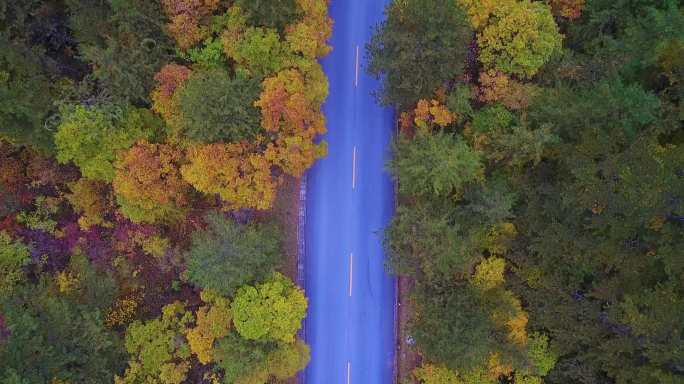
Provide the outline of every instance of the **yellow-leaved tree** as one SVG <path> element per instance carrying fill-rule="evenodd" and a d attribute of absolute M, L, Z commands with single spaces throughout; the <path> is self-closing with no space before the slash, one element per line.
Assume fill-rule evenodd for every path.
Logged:
<path fill-rule="evenodd" d="M 222 338 L 228 335 L 230 328 L 232 317 L 232 313 L 230 309 L 230 301 L 211 290 L 205 290 L 201 292 L 201 299 L 208 305 L 201 306 L 196 313 L 196 326 L 188 330 L 186 336 L 191 350 L 202 364 L 207 364 L 214 361 L 214 342 L 218 339 Z"/>
<path fill-rule="evenodd" d="M 252 146 L 245 142 L 239 143 L 218 143 L 192 146 L 188 150 L 187 156 L 189 163 L 181 167 L 182 177 L 199 191 L 210 194 L 217 194 L 233 209 L 245 208 L 268 209 L 272 204 L 276 194 L 277 180 L 271 175 L 271 164 L 264 155 L 257 152 Z"/>

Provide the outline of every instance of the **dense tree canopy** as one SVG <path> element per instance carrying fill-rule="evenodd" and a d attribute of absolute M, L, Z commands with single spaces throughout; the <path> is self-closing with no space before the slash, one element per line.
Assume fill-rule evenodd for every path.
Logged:
<path fill-rule="evenodd" d="M 35 12 L 40 6 L 38 1 L 24 1 L 18 2 L 4 1 L 0 10 L 1 23 L 0 32 L 0 137 L 21 145 L 31 144 L 35 147 L 48 152 L 53 150 L 52 135 L 45 123 L 54 110 L 51 101 L 57 93 L 57 88 L 51 80 L 58 75 L 53 61 L 48 59 L 45 47 L 40 40 L 34 47 L 31 43 L 32 36 L 36 35 L 41 25 L 57 27 Z M 54 43 L 61 46 L 58 37 Z M 53 65 L 42 65 L 46 61 Z"/>
<path fill-rule="evenodd" d="M 274 343 L 262 343 L 244 339 L 235 334 L 231 334 L 219 342 L 216 348 L 217 364 L 224 370 L 224 381 L 249 384 L 260 384 L 268 381 L 272 377 L 281 380 L 291 377 L 298 371 L 304 368 L 310 359 L 309 347 L 300 340 L 290 344 Z"/>
<path fill-rule="evenodd" d="M 93 69 L 91 76 L 98 82 L 100 87 L 107 92 L 112 99 L 124 103 L 130 102 L 139 106 L 149 103 L 149 95 L 154 83 L 153 78 L 154 74 L 162 65 L 171 60 L 174 47 L 171 40 L 165 33 L 163 27 L 164 19 L 159 2 L 135 0 L 103 1 L 97 2 L 74 0 L 66 0 L 70 16 L 69 24 L 79 45 L 82 57 Z"/>
<path fill-rule="evenodd" d="M 437 196 L 446 196 L 462 193 L 464 188 L 467 184 L 476 182 L 483 178 L 483 169 L 480 159 L 480 155 L 472 150 L 462 139 L 449 134 L 438 133 L 434 134 L 419 134 L 415 138 L 399 140 L 394 151 L 395 155 L 389 166 L 398 177 L 405 181 L 400 186 L 400 192 L 419 195 L 430 194 Z"/>
<path fill-rule="evenodd" d="M 399 185 L 399 206 L 385 234 L 390 269 L 413 280 L 410 302 L 416 308 L 408 331 L 424 361 L 411 378 L 423 383 L 673 383 L 682 382 L 681 327 L 682 300 L 681 263 L 675 261 L 682 244 L 682 185 L 681 87 L 674 68 L 681 68 L 682 61 L 673 59 L 684 34 L 681 6 L 675 1 L 482 1 L 458 0 L 476 33 L 477 44 L 473 59 L 479 62 L 452 76 L 453 81 L 434 85 L 425 93 L 436 101 L 413 100 L 400 108 L 401 131 L 390 167 Z M 425 137 L 457 138 L 461 151 L 446 151 L 448 140 L 437 140 L 428 148 Z M 443 104 L 454 117 L 442 126 L 431 109 Z M 386 75 L 404 79 L 414 76 L 414 68 L 393 67 Z M 462 163 L 466 152 L 477 160 L 477 169 Z M 381 28 L 374 38 L 381 42 L 390 41 Z M 404 34 L 414 30 L 405 25 Z"/>
<path fill-rule="evenodd" d="M 127 149 L 140 139 L 152 138 L 159 131 L 159 124 L 156 119 L 149 111 L 141 109 L 129 109 L 121 110 L 116 107 L 104 108 L 75 106 L 73 110 L 66 112 L 55 134 L 55 141 L 57 148 L 57 159 L 63 163 L 71 161 L 80 168 L 83 176 L 90 179 L 111 182 L 115 173 L 114 165 L 118 152 Z"/>
<path fill-rule="evenodd" d="M 190 75 L 177 94 L 181 124 L 184 134 L 193 140 L 208 143 L 223 140 L 231 142 L 236 142 L 242 139 L 254 139 L 259 132 L 259 113 L 253 104 L 259 94 L 259 80 L 245 77 L 231 78 L 225 70 L 196 71 Z"/>
<path fill-rule="evenodd" d="M 328 83 L 318 59 L 328 53 L 332 25 L 326 0 L 229 1 L 207 0 L 0 0 L 0 383 L 116 383 L 120 384 L 245 383 L 286 382 L 309 362 L 309 347 L 295 336 L 307 308 L 304 293 L 291 282 L 291 243 L 282 242 L 281 226 L 293 231 L 288 205 L 297 188 L 281 188 L 289 195 L 278 196 L 281 185 L 293 186 L 315 160 L 326 154 L 326 144 L 317 139 L 326 129 L 321 107 L 328 94 Z M 251 288 L 267 296 L 236 295 Z"/>
<path fill-rule="evenodd" d="M 369 70 L 373 75 L 383 75 L 383 86 L 379 95 L 382 103 L 406 108 L 421 98 L 429 98 L 436 88 L 455 77 L 463 70 L 466 58 L 467 48 L 472 38 L 472 32 L 463 12 L 457 5 L 455 0 L 414 0 L 410 1 L 393 2 L 389 5 L 386 12 L 387 20 L 379 26 L 368 47 L 370 59 Z"/>
<path fill-rule="evenodd" d="M 292 283 L 294 260 L 287 260 L 296 228 L 286 214 L 297 199 L 296 179 L 326 152 L 323 106 L 329 87 L 319 59 L 328 53 L 332 27 L 327 0 L 58 0 L 0 0 L 0 383 L 247 383 L 286 382 L 307 365 L 311 351 L 296 335 L 308 306 L 303 290 Z M 396 107 L 398 128 L 388 169 L 398 181 L 397 210 L 384 232 L 390 270 L 404 277 L 400 299 L 410 321 L 398 325 L 407 337 L 400 340 L 401 381 L 411 384 L 671 384 L 683 382 L 684 264 L 684 137 L 682 130 L 684 87 L 684 13 L 678 0 L 394 0 L 367 48 L 369 73 L 381 77 L 380 102 Z"/>
<path fill-rule="evenodd" d="M 297 0 L 237 0 L 236 4 L 245 11 L 249 23 L 253 25 L 270 27 L 284 30 L 284 27 L 301 16 L 302 10 Z"/>
<path fill-rule="evenodd" d="M 495 8 L 487 26 L 478 34 L 477 40 L 480 47 L 480 60 L 485 67 L 492 67 L 505 73 L 517 75 L 523 77 L 531 77 L 540 69 L 561 46 L 561 35 L 548 7 L 543 3 L 524 0 L 505 6 L 500 6 Z"/>
<path fill-rule="evenodd" d="M 113 281 L 106 276 L 95 273 L 84 258 L 75 258 L 68 273 L 76 278 L 70 285 L 60 284 L 58 279 L 43 278 L 36 284 L 27 284 L 19 287 L 11 297 L 0 298 L 4 321 L 10 330 L 9 337 L 0 344 L 0 378 L 7 382 L 50 382 L 54 380 L 78 382 L 111 383 L 115 374 L 121 370 L 123 346 L 116 334 L 104 326 L 103 313 L 112 301 Z"/>
<path fill-rule="evenodd" d="M 183 181 L 180 174 L 179 165 L 182 159 L 180 152 L 172 147 L 164 144 L 150 144 L 142 140 L 126 152 L 120 155 L 115 176 L 112 185 L 123 214 L 134 222 L 173 221 L 181 216 L 188 203 L 187 193 L 189 185 Z"/>
<path fill-rule="evenodd" d="M 183 178 L 199 191 L 210 194 L 217 194 L 233 208 L 246 208 L 267 209 L 272 205 L 276 191 L 276 181 L 271 174 L 271 163 L 261 154 L 253 151 L 251 147 L 244 143 L 221 144 L 217 143 L 203 146 L 193 146 L 188 151 L 189 164 L 182 166 L 181 171 Z"/>
<path fill-rule="evenodd" d="M 281 274 L 276 272 L 264 282 L 255 286 L 242 286 L 238 291 L 231 306 L 234 316 L 234 321 L 236 329 L 241 336 L 247 339 L 290 343 L 294 341 L 296 332 L 300 327 L 306 312 L 307 302 L 302 290 L 290 280 Z"/>
<path fill-rule="evenodd" d="M 236 289 L 240 286 L 262 280 L 270 274 L 278 264 L 280 248 L 279 234 L 274 227 L 262 225 L 239 225 L 232 219 L 218 213 L 210 213 L 206 218 L 207 225 L 205 229 L 194 232 L 192 236 L 192 244 L 187 255 L 188 278 L 190 282 L 204 289 L 212 289 L 226 296 L 232 296 Z"/>
<path fill-rule="evenodd" d="M 0 232 L 0 299 L 9 296 L 17 285 L 24 279 L 24 274 L 23 267 L 28 264 L 30 256 L 28 247 L 20 242 L 12 240 L 6 232 Z"/>

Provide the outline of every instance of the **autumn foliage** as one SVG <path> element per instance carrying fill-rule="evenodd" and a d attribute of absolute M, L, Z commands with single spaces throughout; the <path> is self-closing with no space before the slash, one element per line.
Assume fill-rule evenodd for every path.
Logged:
<path fill-rule="evenodd" d="M 313 141 L 316 136 L 325 132 L 325 125 L 324 116 L 320 111 L 315 99 L 308 93 L 304 78 L 298 70 L 290 69 L 278 73 L 276 76 L 263 80 L 263 93 L 255 105 L 261 108 L 262 118 L 261 123 L 263 128 L 275 137 L 274 142 L 269 144 L 265 154 L 266 158 L 282 168 L 284 172 L 299 177 L 316 159 L 325 155 L 326 151 L 325 144 L 317 144 Z"/>
<path fill-rule="evenodd" d="M 566 18 L 572 20 L 579 18 L 585 5 L 585 0 L 547 0 L 547 2 L 551 7 L 552 11 L 554 15 Z"/>
<path fill-rule="evenodd" d="M 170 35 L 174 37 L 178 45 L 182 49 L 188 49 L 208 36 L 210 30 L 206 24 L 207 19 L 219 6 L 219 0 L 161 0 L 162 6 L 170 21 L 167 27 Z"/>
<path fill-rule="evenodd" d="M 458 0 L 459 5 L 465 9 L 468 15 L 469 20 L 474 29 L 480 29 L 487 25 L 488 22 L 495 12 L 497 8 L 513 5 L 516 0 Z"/>
<path fill-rule="evenodd" d="M 526 84 L 514 79 L 500 71 L 491 70 L 480 73 L 479 80 L 480 85 L 476 91 L 476 96 L 479 101 L 486 103 L 494 103 L 499 102 L 511 110 L 517 110 L 526 109 L 530 104 L 533 98 L 538 92 L 536 87 L 530 84 Z"/>
<path fill-rule="evenodd" d="M 90 180 L 82 178 L 77 181 L 69 185 L 71 192 L 65 196 L 71 204 L 73 208 L 80 216 L 78 222 L 82 229 L 87 229 L 93 225 L 107 226 L 111 225 L 105 217 L 112 208 L 111 199 L 111 191 L 105 183 Z"/>
<path fill-rule="evenodd" d="M 170 145 L 162 144 L 151 144 L 145 141 L 141 141 L 121 156 L 117 164 L 117 172 L 112 184 L 122 211 L 125 215 L 135 222 L 153 222 L 177 219 L 187 204 L 188 185 L 181 178 L 179 164 L 182 159 L 181 153 Z"/>
<path fill-rule="evenodd" d="M 163 117 L 169 126 L 178 130 L 180 114 L 178 104 L 174 96 L 179 87 L 183 85 L 192 72 L 188 67 L 175 64 L 168 64 L 161 69 L 155 76 L 155 80 L 157 84 L 156 88 L 152 91 L 152 98 L 153 102 L 152 109 Z"/>
<path fill-rule="evenodd" d="M 293 181 L 327 151 L 316 137 L 326 130 L 321 106 L 328 94 L 328 81 L 317 59 L 328 53 L 332 22 L 328 15 L 328 0 L 97 0 L 35 1 L 4 1 L 0 6 L 0 282 L 0 382 L 67 384 L 83 383 L 148 384 L 285 382 L 306 366 L 311 355 L 308 346 L 296 336 L 306 311 L 306 296 L 290 279 L 275 273 L 285 263 L 277 212 L 254 212 L 271 209 L 283 180 Z M 264 295 L 237 295 L 237 291 L 263 291 Z"/>
<path fill-rule="evenodd" d="M 263 155 L 257 152 L 247 143 L 217 143 L 205 145 L 197 145 L 188 149 L 188 163 L 180 169 L 184 179 L 191 184 L 199 191 L 209 194 L 217 194 L 233 208 L 247 208 L 266 209 L 270 207 L 275 197 L 277 181 L 271 176 L 271 164 Z"/>
<path fill-rule="evenodd" d="M 326 43 L 332 34 L 332 20 L 328 15 L 328 4 L 327 0 L 297 0 L 297 3 L 303 11 L 303 16 L 300 22 L 287 26 L 285 38 L 293 52 L 301 53 L 306 58 L 313 59 L 327 55 L 332 48 Z"/>
<path fill-rule="evenodd" d="M 477 34 L 477 41 L 480 48 L 479 60 L 487 68 L 493 68 L 506 73 L 528 78 L 536 74 L 540 67 L 548 61 L 554 53 L 560 50 L 562 38 L 548 6 L 542 3 L 524 0 L 507 5 L 495 7 L 487 25 Z"/>
<path fill-rule="evenodd" d="M 215 340 L 227 336 L 231 326 L 232 314 L 229 305 L 229 300 L 218 295 L 214 292 L 205 290 L 201 294 L 201 299 L 208 304 L 200 307 L 196 313 L 196 326 L 187 331 L 187 337 L 189 346 L 192 352 L 202 364 L 207 364 L 214 361 L 213 347 Z"/>
<path fill-rule="evenodd" d="M 316 143 L 314 138 L 325 132 L 325 121 L 320 108 L 327 95 L 328 83 L 316 58 L 328 53 L 330 49 L 326 42 L 331 32 L 331 20 L 327 14 L 327 2 L 319 0 L 297 0 L 296 5 L 301 18 L 280 31 L 274 28 L 251 25 L 251 17 L 258 13 L 276 9 L 284 4 L 250 4 L 247 12 L 235 3 L 219 20 L 223 29 L 215 40 L 220 43 L 224 55 L 235 63 L 236 71 L 233 75 L 218 69 L 201 69 L 203 83 L 193 88 L 188 80 L 192 80 L 194 71 L 187 67 L 175 64 L 165 65 L 155 77 L 157 85 L 152 95 L 154 110 L 161 115 L 172 129 L 171 139 L 185 147 L 191 142 L 205 142 L 206 146 L 192 145 L 188 152 L 189 163 L 183 169 L 184 178 L 200 192 L 219 195 L 231 208 L 269 208 L 275 196 L 278 178 L 274 176 L 283 173 L 298 177 L 327 151 L 325 142 Z M 183 7 L 177 2 L 165 1 L 164 6 L 167 14 L 178 16 L 192 14 L 197 21 L 207 15 L 197 9 L 212 9 L 211 5 L 195 1 Z M 242 84 L 248 84 L 250 76 L 264 77 L 261 87 L 261 93 L 255 101 L 245 104 L 251 95 Z M 260 116 L 260 125 L 251 124 L 246 113 L 254 109 Z M 217 83 L 226 88 L 222 92 Z M 213 83 L 212 76 L 218 76 Z"/>
<path fill-rule="evenodd" d="M 456 119 L 456 115 L 448 110 L 447 107 L 441 104 L 436 100 L 426 101 L 428 100 L 420 99 L 414 111 L 415 116 L 414 121 L 417 126 L 428 131 L 429 125 L 433 124 L 441 127 L 445 127 L 450 124 Z"/>

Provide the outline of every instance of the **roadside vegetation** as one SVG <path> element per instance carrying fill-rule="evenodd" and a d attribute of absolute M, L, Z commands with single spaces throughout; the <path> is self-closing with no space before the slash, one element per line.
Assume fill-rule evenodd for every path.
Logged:
<path fill-rule="evenodd" d="M 398 181 L 399 206 L 385 236 L 389 269 L 416 282 L 409 301 L 415 310 L 407 328 L 422 362 L 404 382 L 429 384 L 562 383 L 605 384 L 684 384 L 684 253 L 684 17 L 684 10 L 677 1 L 587 0 L 405 0 L 391 3 L 369 46 L 370 72 L 383 77 L 379 101 L 400 108 L 400 129 L 388 167 Z"/>
<path fill-rule="evenodd" d="M 146 383 L 151 384 L 210 383 L 262 384 L 288 381 L 309 363 L 309 347 L 296 337 L 308 307 L 304 293 L 287 274 L 282 228 L 271 211 L 284 181 L 297 178 L 327 151 L 325 143 L 314 139 L 326 130 L 320 107 L 328 94 L 327 80 L 317 60 L 328 53 L 332 22 L 327 15 L 327 0 L 228 1 L 210 0 L 0 0 L 0 384 Z"/>

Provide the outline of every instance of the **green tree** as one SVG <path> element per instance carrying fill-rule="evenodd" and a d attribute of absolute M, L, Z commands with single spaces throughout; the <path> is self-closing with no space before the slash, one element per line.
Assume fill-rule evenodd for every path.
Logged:
<path fill-rule="evenodd" d="M 187 325 L 194 321 L 193 315 L 185 309 L 184 305 L 179 302 L 175 302 L 165 306 L 160 317 L 145 322 L 135 321 L 127 328 L 125 344 L 127 352 L 131 355 L 124 377 L 117 377 L 115 384 L 130 384 L 159 379 L 161 384 L 179 384 L 183 382 L 190 367 L 188 360 L 190 356 L 190 349 L 186 341 L 183 337 Z"/>
<path fill-rule="evenodd" d="M 585 129 L 591 127 L 599 128 L 603 131 L 615 135 L 622 140 L 632 140 L 638 133 L 656 122 L 661 116 L 661 103 L 655 95 L 645 90 L 637 84 L 628 84 L 617 77 L 594 84 L 587 85 L 574 89 L 563 85 L 545 90 L 532 104 L 529 114 L 529 119 L 533 126 L 552 125 L 557 133 L 564 139 L 570 141 L 576 141 Z"/>
<path fill-rule="evenodd" d="M 72 290 L 65 290 L 54 280 L 44 277 L 37 283 L 17 287 L 13 295 L 0 302 L 6 324 L 11 331 L 10 337 L 0 343 L 0 372 L 15 378 L 14 382 L 47 383 L 59 380 L 76 383 L 90 382 L 95 383 L 111 383 L 116 373 L 121 371 L 124 355 L 123 344 L 116 333 L 106 328 L 103 321 L 105 309 L 112 303 L 115 287 L 111 278 L 93 271 L 85 257 L 75 256 L 67 272 L 78 277 Z"/>
<path fill-rule="evenodd" d="M 513 217 L 513 208 L 516 202 L 516 196 L 502 178 L 491 177 L 485 184 L 469 186 L 465 191 L 462 200 L 457 203 L 450 200 L 431 197 L 411 197 L 407 196 L 404 203 L 400 205 L 385 232 L 385 246 L 388 251 L 388 262 L 393 271 L 400 274 L 407 274 L 430 286 L 438 286 L 456 276 L 464 276 L 469 274 L 476 263 L 483 257 L 494 250 L 501 251 L 509 241 L 508 225 L 502 225 Z"/>
<path fill-rule="evenodd" d="M 69 24 L 77 41 L 81 57 L 93 67 L 91 75 L 98 83 L 99 87 L 117 102 L 122 104 L 149 105 L 151 101 L 149 96 L 154 84 L 154 74 L 173 57 L 173 43 L 166 34 L 164 28 L 164 19 L 159 2 L 153 2 L 136 0 L 98 1 L 66 0 L 69 11 Z"/>
<path fill-rule="evenodd" d="M 276 30 L 268 28 L 260 28 L 250 27 L 239 35 L 239 40 L 235 41 L 232 34 L 225 34 L 223 41 L 224 48 L 228 56 L 234 60 L 242 68 L 246 69 L 253 76 L 264 77 L 278 72 L 286 67 L 294 65 L 295 57 L 290 51 L 287 45 L 280 40 L 280 36 Z"/>
<path fill-rule="evenodd" d="M 54 151 L 51 131 L 47 129 L 45 123 L 53 109 L 52 104 L 57 88 L 52 80 L 59 78 L 48 71 L 48 67 L 42 64 L 47 61 L 44 49 L 39 45 L 31 45 L 32 27 L 44 20 L 36 17 L 39 1 L 3 1 L 0 7 L 0 137 L 20 145 L 29 145 L 46 152 Z"/>
<path fill-rule="evenodd" d="M 468 233 L 454 221 L 452 209 L 448 207 L 448 203 L 439 201 L 434 202 L 419 200 L 414 204 L 399 207 L 385 233 L 385 246 L 388 251 L 388 262 L 393 271 L 397 273 L 410 275 L 430 284 L 450 280 L 455 273 L 466 274 L 481 255 L 474 247 Z"/>
<path fill-rule="evenodd" d="M 223 371 L 224 375 L 224 382 L 231 383 L 237 382 L 254 383 L 263 383 L 268 379 L 268 375 L 264 372 L 262 368 L 267 358 L 269 352 L 274 348 L 273 344 L 266 344 L 242 338 L 238 334 L 233 332 L 226 337 L 219 340 L 215 349 L 216 363 Z"/>
<path fill-rule="evenodd" d="M 684 165 L 680 144 L 660 144 L 661 132 L 667 128 L 667 121 L 658 120 L 652 126 L 640 123 L 654 118 L 651 113 L 624 109 L 621 115 L 598 100 L 592 112 L 587 105 L 585 121 L 603 115 L 613 118 L 570 131 L 574 140 L 563 143 L 554 168 L 549 164 L 531 173 L 524 189 L 526 204 L 517 216 L 522 238 L 530 240 L 518 245 L 528 251 L 509 254 L 523 283 L 515 288 L 528 304 L 533 328 L 547 330 L 558 348 L 559 358 L 555 368 L 548 373 L 549 382 L 568 380 L 597 380 L 606 376 L 617 382 L 659 383 L 674 379 L 671 372 L 665 367 L 680 358 L 675 345 L 679 336 L 662 334 L 648 337 L 636 334 L 636 324 L 652 310 L 680 313 L 681 299 L 676 290 L 664 289 L 679 280 L 673 277 L 682 271 L 674 262 L 674 250 L 682 246 L 680 223 L 666 218 L 683 212 L 681 202 L 672 199 L 684 186 L 678 170 Z M 655 315 L 662 323 L 653 322 L 659 330 L 671 329 L 668 324 L 679 320 Z M 552 122 L 565 128 L 576 123 L 560 118 L 560 113 Z M 626 128 L 633 126 L 637 136 L 626 135 Z M 569 103 L 569 114 L 577 113 Z M 548 179 L 549 174 L 564 175 Z M 612 303 L 608 311 L 604 305 L 608 302 Z M 646 116 L 645 121 L 634 116 Z"/>
<path fill-rule="evenodd" d="M 266 362 L 266 370 L 277 379 L 282 380 L 295 376 L 297 372 L 305 368 L 310 359 L 310 347 L 301 340 L 296 340 L 295 342 L 287 344 L 279 344 L 279 347 L 268 356 Z"/>
<path fill-rule="evenodd" d="M 518 168 L 528 164 L 536 165 L 540 162 L 550 146 L 559 142 L 558 136 L 552 132 L 552 126 L 544 123 L 539 129 L 533 129 L 527 121 L 520 121 L 500 104 L 496 104 L 484 108 L 475 113 L 472 123 L 474 141 L 478 143 L 479 148 L 484 153 L 484 157 L 493 162 L 504 164 L 511 167 Z"/>
<path fill-rule="evenodd" d="M 534 374 L 541 376 L 545 376 L 555 365 L 558 358 L 557 354 L 549 346 L 549 339 L 547 335 L 539 333 L 533 333 L 529 339 L 527 348 L 530 361 L 535 370 Z"/>
<path fill-rule="evenodd" d="M 477 292 L 468 287 L 458 288 L 451 287 L 442 292 L 417 291 L 415 300 L 417 314 L 413 323 L 411 333 L 424 356 L 430 361 L 446 363 L 449 368 L 457 370 L 469 370 L 483 363 L 496 342 L 492 335 L 496 332 L 496 328 L 480 299 Z"/>
<path fill-rule="evenodd" d="M 142 109 L 127 109 L 121 110 L 116 107 L 93 107 L 75 106 L 70 111 L 65 111 L 61 122 L 55 135 L 55 141 L 57 148 L 57 160 L 62 163 L 71 161 L 80 168 L 83 176 L 92 180 L 111 181 L 115 174 L 114 162 L 119 151 L 127 150 L 138 140 L 152 138 L 160 129 L 161 122 L 148 110 Z"/>
<path fill-rule="evenodd" d="M 302 14 L 302 11 L 298 4 L 298 0 L 236 0 L 235 4 L 241 8 L 245 13 L 250 24 L 257 26 L 276 28 L 280 31 L 284 31 L 285 27 L 290 24 L 294 24 Z"/>
<path fill-rule="evenodd" d="M 413 370 L 413 376 L 423 384 L 459 384 L 460 382 L 457 373 L 443 366 L 428 364 L 422 364 L 421 366 Z"/>
<path fill-rule="evenodd" d="M 447 100 L 447 108 L 455 114 L 458 123 L 462 123 L 471 118 L 472 118 L 474 111 L 472 104 L 472 91 L 470 87 L 465 85 L 457 85 L 449 94 Z"/>
<path fill-rule="evenodd" d="M 468 184 L 480 182 L 483 178 L 484 169 L 480 159 L 480 154 L 471 149 L 465 141 L 454 135 L 440 132 L 435 134 L 418 134 L 412 140 L 401 136 L 395 144 L 393 159 L 389 162 L 389 167 L 393 174 L 400 180 L 399 189 L 401 193 L 416 195 L 432 195 L 438 197 L 444 197 L 454 195 L 459 196 Z"/>
<path fill-rule="evenodd" d="M 30 256 L 28 247 L 19 241 L 13 241 L 9 235 L 4 231 L 0 233 L 0 299 L 10 296 L 13 291 L 15 286 L 24 280 L 25 276 L 23 268 L 30 260 Z"/>
<path fill-rule="evenodd" d="M 573 51 L 586 54 L 578 57 L 583 68 L 583 74 L 595 78 L 604 79 L 619 75 L 627 82 L 637 82 L 647 89 L 657 91 L 663 88 L 663 67 L 659 64 L 668 48 L 681 44 L 684 31 L 684 16 L 681 11 L 681 3 L 676 0 L 649 0 L 638 2 L 631 0 L 595 0 L 586 2 L 581 23 L 572 23 L 569 27 L 567 33 L 568 46 L 575 47 Z M 682 87 L 679 81 L 679 85 L 673 84 L 681 93 Z"/>
<path fill-rule="evenodd" d="M 214 212 L 206 216 L 207 228 L 193 232 L 191 248 L 186 257 L 187 263 L 187 273 L 189 281 L 204 289 L 212 289 L 226 296 L 232 296 L 236 289 L 245 284 L 250 284 L 261 280 L 270 274 L 278 264 L 280 259 L 280 237 L 278 232 L 273 226 L 251 224 L 247 225 L 239 225 L 222 214 Z"/>
<path fill-rule="evenodd" d="M 174 97 L 178 97 L 178 103 L 181 115 L 181 123 L 184 134 L 192 140 L 209 143 L 223 140 L 234 142 L 244 139 L 253 139 L 261 130 L 259 123 L 259 110 L 253 105 L 260 93 L 260 85 L 258 79 L 249 78 L 241 76 L 232 79 L 225 70 L 215 69 L 193 72 Z"/>
<path fill-rule="evenodd" d="M 262 384 L 266 382 L 272 377 L 282 380 L 292 377 L 299 371 L 305 367 L 309 360 L 310 356 L 309 346 L 299 340 L 292 343 L 267 343 L 244 339 L 234 333 L 232 333 L 219 341 L 216 348 L 217 364 L 224 372 L 224 382 L 230 383 L 253 384 Z"/>
<path fill-rule="evenodd" d="M 226 65 L 226 58 L 224 54 L 222 41 L 217 38 L 211 37 L 206 39 L 201 47 L 194 47 L 188 50 L 188 57 L 198 66 L 206 68 L 219 68 Z"/>
<path fill-rule="evenodd" d="M 383 77 L 383 85 L 379 95 L 382 103 L 406 108 L 422 98 L 429 99 L 435 89 L 454 77 L 460 74 L 463 68 L 469 43 L 472 39 L 472 31 L 464 13 L 454 0 L 412 0 L 394 2 L 386 9 L 386 20 L 378 26 L 367 48 L 369 57 L 369 72 L 374 75 Z"/>
<path fill-rule="evenodd" d="M 658 378 L 664 382 L 676 382 L 680 376 L 665 368 L 678 364 L 684 358 L 684 354 L 679 347 L 684 341 L 684 337 L 679 329 L 684 319 L 681 309 L 684 308 L 684 296 L 681 292 L 682 285 L 680 281 L 670 281 L 659 285 L 654 288 L 628 294 L 609 314 L 611 320 L 629 327 L 632 335 L 640 340 L 639 347 L 633 344 L 628 348 L 619 345 L 623 340 L 611 341 L 611 347 L 628 353 L 634 357 L 640 354 L 647 357 L 648 361 L 642 363 L 640 369 L 618 370 L 617 364 L 609 366 L 608 370 L 617 382 L 626 382 L 630 381 L 651 382 Z"/>
<path fill-rule="evenodd" d="M 517 122 L 516 116 L 502 105 L 497 103 L 493 105 L 484 107 L 474 113 L 471 127 L 475 133 L 485 133 L 500 128 L 507 128 Z"/>
<path fill-rule="evenodd" d="M 268 280 L 255 286 L 246 285 L 241 287 L 237 292 L 231 306 L 233 312 L 235 328 L 242 337 L 253 340 L 270 341 L 278 341 L 288 343 L 294 342 L 296 331 L 301 327 L 301 322 L 306 314 L 307 301 L 301 288 L 297 287 L 291 280 L 276 271 Z"/>

